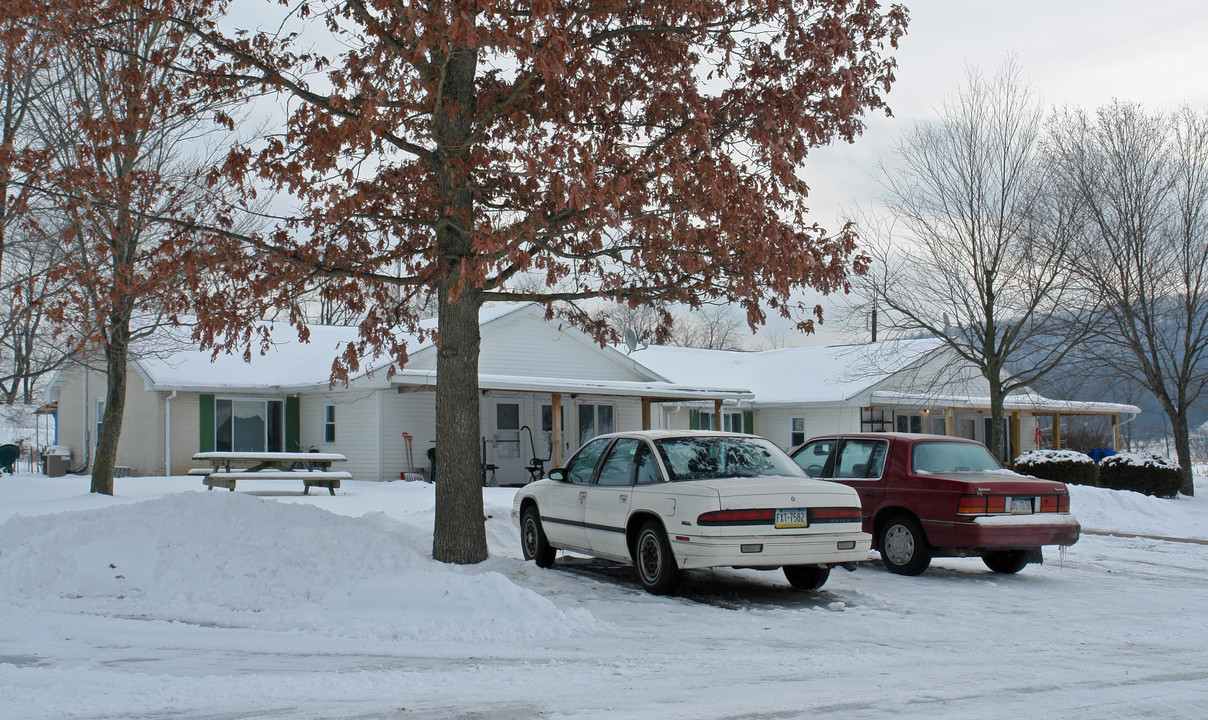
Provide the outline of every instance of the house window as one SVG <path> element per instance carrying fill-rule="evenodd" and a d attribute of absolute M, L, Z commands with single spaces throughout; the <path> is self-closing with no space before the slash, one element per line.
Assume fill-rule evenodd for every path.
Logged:
<path fill-rule="evenodd" d="M 861 432 L 883 432 L 893 430 L 892 417 L 887 417 L 885 409 L 879 408 L 873 408 L 867 407 L 862 409 L 861 416 Z"/>
<path fill-rule="evenodd" d="M 595 404 L 581 404 L 578 411 L 579 419 L 579 434 L 580 446 L 595 436 L 614 432 L 614 409 L 613 405 Z"/>
<path fill-rule="evenodd" d="M 334 403 L 325 405 L 324 424 L 324 443 L 334 443 L 336 440 L 336 416 Z"/>
<path fill-rule="evenodd" d="M 790 430 L 789 447 L 796 447 L 805 442 L 805 417 L 791 417 L 789 422 L 790 426 Z"/>
<path fill-rule="evenodd" d="M 215 402 L 215 449 L 219 451 L 251 452 L 278 451 L 284 451 L 284 401 L 278 400 L 217 398 Z"/>
<path fill-rule="evenodd" d="M 728 432 L 748 432 L 744 427 L 744 412 L 725 412 L 721 414 L 722 419 L 719 424 L 716 419 L 716 414 L 712 412 L 700 411 L 697 426 L 692 429 L 711 430 L 722 430 Z"/>
<path fill-rule="evenodd" d="M 923 433 L 922 415 L 897 415 L 896 420 L 897 431 L 903 433 Z"/>

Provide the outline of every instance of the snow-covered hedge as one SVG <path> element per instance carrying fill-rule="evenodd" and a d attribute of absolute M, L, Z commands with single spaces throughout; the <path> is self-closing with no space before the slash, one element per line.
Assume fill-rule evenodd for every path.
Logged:
<path fill-rule="evenodd" d="M 1180 465 L 1166 458 L 1151 454 L 1122 453 L 1102 459 L 1099 464 L 1099 482 L 1102 487 L 1119 490 L 1128 490 L 1154 496 L 1172 498 L 1178 494 L 1181 483 Z"/>
<path fill-rule="evenodd" d="M 1013 467 L 1016 472 L 1043 479 L 1072 484 L 1089 485 L 1093 486 L 1098 484 L 1098 466 L 1090 457 L 1083 453 L 1071 450 L 1042 450 L 1030 451 L 1019 456 L 1015 459 Z"/>

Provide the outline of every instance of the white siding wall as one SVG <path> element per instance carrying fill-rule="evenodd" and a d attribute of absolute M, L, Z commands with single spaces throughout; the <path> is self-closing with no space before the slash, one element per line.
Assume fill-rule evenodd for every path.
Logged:
<path fill-rule="evenodd" d="M 338 387 L 330 391 L 305 394 L 300 397 L 300 442 L 303 448 L 343 453 L 349 461 L 332 468 L 350 472 L 355 480 L 380 480 L 378 450 L 379 425 L 378 418 L 378 388 L 352 386 L 345 388 Z M 328 403 L 336 404 L 336 444 L 323 443 L 325 408 Z"/>
<path fill-rule="evenodd" d="M 117 465 L 131 467 L 138 475 L 161 475 L 164 471 L 164 446 L 165 442 L 163 401 L 159 394 L 147 391 L 142 377 L 133 366 L 129 365 L 123 422 L 116 461 Z M 78 367 L 64 371 L 59 389 L 58 410 L 58 444 L 70 447 L 72 454 L 70 469 L 82 468 L 86 458 L 90 464 L 95 457 L 96 427 L 96 401 L 106 398 L 106 374 L 96 370 L 85 372 L 84 368 Z"/>
<path fill-rule="evenodd" d="M 650 379 L 634 369 L 632 362 L 592 344 L 581 332 L 572 328 L 559 329 L 557 321 L 548 322 L 541 318 L 539 312 L 524 311 L 500 320 L 484 328 L 480 361 L 480 372 L 488 374 L 595 379 L 600 380 L 639 381 Z"/>

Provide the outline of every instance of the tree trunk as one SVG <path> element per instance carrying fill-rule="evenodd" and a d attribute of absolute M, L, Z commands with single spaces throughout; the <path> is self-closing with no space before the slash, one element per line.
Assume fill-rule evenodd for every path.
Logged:
<path fill-rule="evenodd" d="M 488 554 L 485 534 L 482 487 L 481 428 L 478 380 L 480 337 L 477 296 L 464 291 L 455 302 L 449 302 L 449 293 L 443 287 L 439 294 L 439 339 L 436 402 L 436 494 L 433 557 L 438 561 L 462 564 L 473 564 L 485 560 Z"/>
<path fill-rule="evenodd" d="M 90 492 L 114 495 L 114 471 L 116 463 L 116 454 L 121 432 L 127 381 L 127 363 L 129 347 L 129 314 L 114 323 L 105 352 L 107 369 L 106 404 L 96 443 Z"/>
<path fill-rule="evenodd" d="M 473 564 L 487 559 L 482 492 L 481 422 L 479 405 L 478 372 L 480 345 L 479 310 L 482 304 L 472 266 L 474 217 L 469 141 L 475 104 L 474 85 L 478 52 L 473 48 L 454 47 L 446 62 L 433 64 L 442 67 L 442 104 L 433 112 L 433 134 L 437 144 L 433 172 L 444 199 L 441 221 L 437 225 L 437 246 L 443 267 L 438 289 L 438 337 L 436 407 L 436 495 L 433 558 L 446 563 Z M 454 13 L 462 13 L 465 3 L 455 3 Z"/>
<path fill-rule="evenodd" d="M 1004 406 L 1005 400 L 1005 394 L 1003 390 L 1001 381 L 990 380 L 990 395 L 992 438 L 988 438 L 987 444 L 994 455 L 1005 467 L 1009 462 L 1006 438 L 1006 422 Z"/>
<path fill-rule="evenodd" d="M 1171 413 L 1170 418 L 1175 441 L 1177 459 L 1179 463 L 1182 480 L 1180 492 L 1185 495 L 1194 496 L 1194 487 L 1187 408 L 1183 408 L 1181 412 Z"/>

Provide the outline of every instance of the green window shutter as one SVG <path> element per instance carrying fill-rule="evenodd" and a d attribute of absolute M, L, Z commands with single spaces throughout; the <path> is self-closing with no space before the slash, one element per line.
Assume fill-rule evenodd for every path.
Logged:
<path fill-rule="evenodd" d="M 199 399 L 199 452 L 211 452 L 215 450 L 215 397 L 211 394 L 200 394 Z"/>
<path fill-rule="evenodd" d="M 690 417 L 689 421 L 690 425 L 690 429 L 700 429 L 700 411 L 696 409 L 690 409 Z"/>
<path fill-rule="evenodd" d="M 285 448 L 287 452 L 298 452 L 302 450 L 300 442 L 300 401 L 298 396 L 290 396 L 285 399 Z"/>
<path fill-rule="evenodd" d="M 753 411 L 743 411 L 743 431 L 750 434 L 754 434 Z"/>

